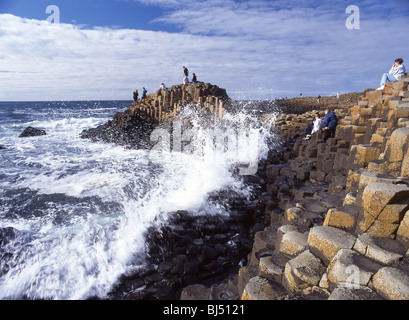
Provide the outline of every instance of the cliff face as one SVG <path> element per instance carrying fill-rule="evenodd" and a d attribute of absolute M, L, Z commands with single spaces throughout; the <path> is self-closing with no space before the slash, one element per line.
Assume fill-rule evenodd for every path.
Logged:
<path fill-rule="evenodd" d="M 149 148 L 152 146 L 149 139 L 152 132 L 159 124 L 165 126 L 173 120 L 178 119 L 181 111 L 187 104 L 194 105 L 201 114 L 210 121 L 215 122 L 222 118 L 226 111 L 225 106 L 230 100 L 225 90 L 209 83 L 197 82 L 199 83 L 190 84 L 185 88 L 181 85 L 177 85 L 161 90 L 160 88 L 156 93 L 148 95 L 145 99 L 139 101 L 131 106 L 126 111 L 117 113 L 111 121 L 96 128 L 85 130 L 81 133 L 81 138 L 91 139 L 95 141 L 99 140 L 109 143 L 113 143 L 133 148 Z"/>

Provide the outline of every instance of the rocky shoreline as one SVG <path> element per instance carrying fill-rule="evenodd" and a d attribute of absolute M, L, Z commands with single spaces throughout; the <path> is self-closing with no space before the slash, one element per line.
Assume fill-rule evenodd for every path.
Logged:
<path fill-rule="evenodd" d="M 312 118 L 314 110 L 305 113 L 281 114 L 276 124 L 282 139 L 281 149 L 272 152 L 260 171 L 263 176 L 262 191 L 259 199 L 261 220 L 265 222 L 265 228 L 255 233 L 252 250 L 244 267 L 240 268 L 234 283 L 241 300 L 409 300 L 409 186 L 407 165 L 409 161 L 409 76 L 403 76 L 398 83 L 388 83 L 383 91 L 366 90 L 354 105 L 335 105 L 334 111 L 339 120 L 336 136 L 325 143 L 321 141 L 322 133 L 315 134 L 311 140 L 304 140 L 304 130 Z M 181 294 L 181 300 L 213 300 L 211 287 L 199 284 L 186 287 Z"/>
<path fill-rule="evenodd" d="M 260 163 L 257 175 L 247 179 L 257 186 L 255 196 L 250 203 L 237 201 L 232 218 L 224 221 L 214 217 L 193 217 L 187 212 L 176 212 L 174 218 L 175 224 L 171 224 L 150 234 L 147 248 L 149 264 L 144 271 L 124 277 L 110 295 L 109 299 L 168 300 L 363 300 L 409 300 L 409 128 L 409 77 L 404 75 L 398 83 L 388 83 L 383 91 L 370 90 L 334 97 L 288 99 L 264 106 L 260 116 L 272 110 L 281 112 L 274 126 L 281 140 L 280 147 L 271 148 L 268 159 Z M 335 138 L 322 142 L 322 133 L 317 133 L 309 140 L 303 140 L 305 129 L 316 111 L 323 113 L 324 107 L 331 107 L 339 120 Z M 209 104 L 202 110 L 214 119 L 229 107 Z M 142 111 L 153 118 L 162 114 L 159 109 L 142 107 L 129 113 Z M 164 102 L 157 96 L 150 100 L 157 106 Z M 203 101 L 219 101 L 208 96 Z M 226 195 L 219 193 L 220 199 L 226 200 Z M 172 112 L 177 117 L 176 105 Z"/>
<path fill-rule="evenodd" d="M 280 213 L 279 208 L 271 208 L 271 202 L 277 202 L 273 199 L 266 199 L 265 193 L 268 187 L 267 169 L 271 162 L 281 162 L 288 154 L 279 150 L 272 150 L 269 159 L 259 163 L 259 171 L 256 176 L 247 177 L 247 184 L 251 184 L 254 190 L 252 199 L 243 199 L 229 191 L 224 190 L 209 196 L 215 201 L 220 201 L 221 205 L 228 206 L 232 213 L 230 217 L 208 216 L 192 216 L 188 211 L 181 211 L 175 212 L 167 225 L 158 230 L 151 228 L 147 235 L 146 254 L 148 258 L 145 265 L 142 269 L 131 274 L 124 275 L 109 294 L 107 299 L 118 300 L 214 300 L 223 301 L 240 300 L 241 296 L 239 281 L 240 267 L 247 264 L 248 257 L 252 255 L 253 241 L 257 233 L 262 231 L 268 226 L 269 222 L 264 212 L 270 208 L 276 215 Z M 289 110 L 297 110 L 298 115 L 317 107 L 314 99 L 305 98 L 309 103 L 299 105 L 299 98 L 286 100 L 286 105 L 258 102 L 245 105 L 251 109 L 263 105 L 258 111 L 258 117 L 280 110 L 283 115 L 288 114 Z M 329 97 L 326 102 L 322 103 L 318 107 L 325 108 L 329 102 L 336 102 L 334 97 Z M 351 104 L 358 99 L 354 93 L 354 101 L 350 100 L 351 95 L 345 95 L 344 99 Z M 230 106 L 234 109 L 234 102 L 231 100 Z M 282 148 L 289 148 L 283 144 Z"/>
<path fill-rule="evenodd" d="M 257 227 L 255 219 L 257 209 L 254 201 L 259 197 L 259 192 L 255 192 L 252 199 L 245 199 L 229 190 L 225 190 L 209 195 L 210 201 L 219 202 L 231 210 L 231 215 L 227 216 L 211 215 L 194 215 L 186 211 L 178 211 L 172 214 L 170 219 L 160 229 L 150 228 L 146 235 L 146 247 L 143 268 L 123 276 L 115 287 L 108 295 L 108 299 L 113 300 L 178 300 L 184 287 L 194 284 L 199 284 L 212 288 L 212 294 L 214 300 L 239 300 L 239 294 L 234 285 L 229 285 L 230 280 L 236 278 L 239 266 L 243 264 L 252 247 L 252 238 Z M 257 182 L 252 182 L 256 188 Z"/>

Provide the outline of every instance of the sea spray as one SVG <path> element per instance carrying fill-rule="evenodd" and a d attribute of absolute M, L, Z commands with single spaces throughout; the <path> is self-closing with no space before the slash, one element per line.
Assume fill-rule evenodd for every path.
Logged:
<path fill-rule="evenodd" d="M 237 170 L 251 168 L 265 155 L 274 138 L 269 127 L 275 121 L 273 116 L 268 126 L 262 125 L 257 119 L 243 112 L 227 114 L 222 122 L 216 124 L 205 121 L 196 113 L 193 105 L 184 109 L 190 120 L 188 127 L 176 122 L 174 128 L 180 125 L 180 148 L 174 143 L 178 140 L 172 136 L 161 136 L 162 141 L 169 137 L 169 148 L 155 148 L 151 150 L 132 150 L 109 144 L 93 143 L 78 138 L 79 132 L 88 124 L 95 121 L 91 118 L 48 118 L 43 110 L 37 110 L 42 120 L 29 119 L 24 125 L 31 123 L 44 128 L 50 133 L 45 137 L 23 140 L 12 139 L 14 144 L 3 157 L 10 163 L 5 181 L 1 183 L 0 228 L 14 227 L 17 235 L 1 246 L 0 299 L 85 299 L 91 297 L 105 298 L 120 276 L 144 265 L 145 236 L 150 227 L 159 228 L 168 223 L 171 213 L 180 210 L 187 210 L 192 214 L 230 215 L 229 208 L 217 202 L 209 201 L 209 194 L 217 190 L 232 189 L 246 198 L 252 191 L 245 186 Z"/>

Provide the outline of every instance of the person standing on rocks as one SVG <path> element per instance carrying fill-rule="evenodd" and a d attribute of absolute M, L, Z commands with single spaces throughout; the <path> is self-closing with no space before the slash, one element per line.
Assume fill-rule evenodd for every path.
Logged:
<path fill-rule="evenodd" d="M 323 138 L 323 142 L 326 142 L 327 139 L 335 136 L 335 133 L 337 125 L 337 118 L 334 113 L 333 113 L 327 108 L 325 111 L 325 117 L 323 123 L 324 131 Z"/>
<path fill-rule="evenodd" d="M 184 75 L 185 77 L 189 76 L 189 72 L 187 68 L 184 66 L 183 65 Z"/>
<path fill-rule="evenodd" d="M 133 93 L 133 100 L 134 104 L 137 104 L 138 102 L 139 94 L 138 90 L 135 90 Z"/>
<path fill-rule="evenodd" d="M 136 104 L 138 100 L 139 95 L 138 90 L 135 90 L 133 94 L 134 105 L 135 104 Z"/>
<path fill-rule="evenodd" d="M 388 73 L 384 73 L 381 79 L 380 88 L 379 86 L 376 90 L 380 91 L 383 90 L 386 82 L 394 82 L 398 81 L 400 77 L 406 73 L 406 70 L 404 65 L 403 64 L 403 59 L 401 58 L 397 58 Z"/>
<path fill-rule="evenodd" d="M 183 91 L 187 85 L 188 87 L 189 81 L 188 76 L 185 76 L 184 80 L 183 81 Z"/>
<path fill-rule="evenodd" d="M 144 100 L 146 97 L 147 91 L 144 86 L 143 88 L 141 100 Z"/>

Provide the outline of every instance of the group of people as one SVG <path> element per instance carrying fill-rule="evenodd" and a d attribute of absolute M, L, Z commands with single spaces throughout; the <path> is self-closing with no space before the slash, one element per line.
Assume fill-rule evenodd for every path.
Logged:
<path fill-rule="evenodd" d="M 322 130 L 324 131 L 323 133 L 322 142 L 326 142 L 328 138 L 335 136 L 335 133 L 338 122 L 336 115 L 327 108 L 325 111 L 325 116 L 324 120 L 321 119 L 319 113 L 315 113 L 313 121 L 308 125 L 305 134 L 304 140 L 308 140 L 311 139 L 312 135 Z M 406 74 L 406 69 L 402 62 L 404 62 L 402 58 L 397 58 L 394 62 L 391 68 L 388 73 L 384 73 L 381 78 L 380 86 L 375 90 L 384 90 L 386 82 L 397 82 L 400 78 L 402 76 Z M 341 94 L 337 93 L 338 100 Z M 321 97 L 319 95 L 318 99 Z M 299 95 L 302 96 L 302 94 Z"/>
<path fill-rule="evenodd" d="M 184 74 L 183 85 L 183 89 L 191 83 L 195 83 L 197 82 L 197 78 L 195 73 L 192 73 L 192 77 L 190 81 L 189 78 L 189 71 L 184 65 L 183 68 Z M 137 103 L 139 99 L 139 94 L 138 90 L 135 90 L 133 93 L 133 97 L 134 103 Z M 143 86 L 141 100 L 143 100 L 145 99 L 147 94 L 147 90 Z M 162 83 L 159 89 L 164 90 L 166 87 L 164 83 Z"/>
<path fill-rule="evenodd" d="M 185 87 L 189 85 L 189 82 L 196 83 L 197 82 L 197 78 L 195 74 L 196 73 L 192 73 L 192 77 L 191 81 L 189 81 L 189 71 L 184 65 L 183 68 L 184 74 L 183 85 L 183 89 L 185 89 Z"/>
<path fill-rule="evenodd" d="M 305 134 L 304 140 L 309 140 L 313 134 L 322 130 L 324 131 L 323 133 L 322 142 L 326 142 L 330 137 L 334 137 L 336 129 L 338 122 L 336 115 L 327 108 L 325 111 L 325 115 L 324 120 L 321 119 L 319 113 L 315 113 L 313 121 L 308 125 Z"/>
<path fill-rule="evenodd" d="M 133 94 L 133 97 L 134 103 L 137 103 L 139 99 L 139 94 L 138 90 L 135 90 Z M 144 86 L 142 90 L 142 92 L 141 101 L 145 99 L 147 94 L 147 91 Z"/>

